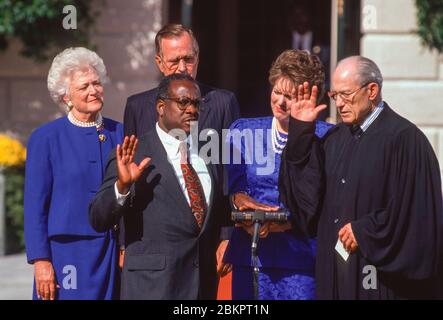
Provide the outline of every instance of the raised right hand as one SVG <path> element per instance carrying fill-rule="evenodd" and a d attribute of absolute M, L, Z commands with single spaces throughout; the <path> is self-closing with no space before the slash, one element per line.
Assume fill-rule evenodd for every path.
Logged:
<path fill-rule="evenodd" d="M 298 120 L 307 122 L 311 122 L 315 121 L 318 117 L 319 113 L 327 107 L 326 105 L 317 105 L 318 88 L 314 84 L 310 93 L 309 83 L 304 81 L 304 84 L 298 86 L 297 91 L 297 99 L 292 99 L 292 104 L 291 102 L 290 109 L 291 117 Z"/>
<path fill-rule="evenodd" d="M 138 166 L 134 161 L 134 157 L 137 149 L 138 140 L 133 134 L 130 138 L 127 136 L 125 137 L 122 145 L 118 144 L 116 149 L 117 169 L 118 173 L 117 188 L 120 194 L 127 194 L 132 184 L 139 179 L 143 171 L 148 165 L 151 159 L 152 158 L 144 158 Z"/>
<path fill-rule="evenodd" d="M 49 300 L 55 300 L 56 289 L 61 287 L 56 283 L 55 274 L 53 267 L 51 262 L 47 260 L 38 260 L 34 262 L 35 273 L 36 289 L 38 299 Z"/>

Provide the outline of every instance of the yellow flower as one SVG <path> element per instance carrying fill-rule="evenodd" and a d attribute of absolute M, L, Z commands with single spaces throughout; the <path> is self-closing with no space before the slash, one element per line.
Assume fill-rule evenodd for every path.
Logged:
<path fill-rule="evenodd" d="M 4 134 L 0 134 L 0 167 L 4 167 L 19 166 L 23 165 L 26 159 L 26 148 L 17 140 L 13 139 L 8 136 Z"/>

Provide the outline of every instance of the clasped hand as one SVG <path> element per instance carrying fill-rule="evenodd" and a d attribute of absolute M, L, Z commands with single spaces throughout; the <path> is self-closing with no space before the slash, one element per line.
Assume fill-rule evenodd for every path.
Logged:
<path fill-rule="evenodd" d="M 338 235 L 341 242 L 342 242 L 343 246 L 347 252 L 351 253 L 355 251 L 357 249 L 358 245 L 357 241 L 353 233 L 351 223 L 347 223 L 346 225 L 341 228 Z"/>
<path fill-rule="evenodd" d="M 279 206 L 271 206 L 257 202 L 252 198 L 246 194 L 242 193 L 237 193 L 233 195 L 232 201 L 239 211 L 252 210 L 261 210 L 271 212 L 275 212 L 279 210 Z M 291 228 L 290 221 L 283 224 L 274 222 L 266 222 L 261 226 L 259 234 L 261 238 L 267 237 L 270 232 L 283 232 Z M 236 227 L 241 227 L 252 236 L 254 230 L 253 221 L 245 221 L 236 223 Z"/>
<path fill-rule="evenodd" d="M 239 211 L 252 210 L 260 210 L 274 212 L 279 210 L 279 206 L 271 206 L 257 202 L 249 196 L 243 193 L 237 193 L 232 196 L 233 204 L 237 207 Z M 216 254 L 217 258 L 217 268 L 218 274 L 222 277 L 224 276 L 232 270 L 232 265 L 224 262 L 223 261 L 224 253 L 230 241 L 225 240 L 220 243 Z M 262 238 L 267 237 L 270 232 L 282 232 L 291 229 L 291 223 L 287 222 L 283 224 L 272 222 L 266 222 L 261 226 L 259 236 Z M 237 222 L 235 227 L 241 227 L 252 236 L 254 231 L 253 222 L 251 221 Z"/>

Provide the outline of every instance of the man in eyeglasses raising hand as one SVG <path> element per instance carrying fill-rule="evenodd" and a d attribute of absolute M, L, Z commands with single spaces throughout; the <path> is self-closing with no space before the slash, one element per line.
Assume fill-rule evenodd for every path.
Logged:
<path fill-rule="evenodd" d="M 294 214 L 293 226 L 301 231 L 318 237 L 316 269 L 317 295 L 318 299 L 418 299 L 439 297 L 442 253 L 442 196 L 439 164 L 431 146 L 424 134 L 413 124 L 396 113 L 383 101 L 381 92 L 383 79 L 378 66 L 370 59 L 358 55 L 341 60 L 333 75 L 330 96 L 335 101 L 342 120 L 323 140 L 315 137 L 315 121 L 319 113 L 326 106 L 316 106 L 317 87 L 312 88 L 306 83 L 298 88 L 296 103 L 292 103 L 287 145 L 283 155 L 279 181 L 282 200 Z"/>
<path fill-rule="evenodd" d="M 223 215 L 219 212 L 223 209 L 222 175 L 220 166 L 208 164 L 193 149 L 186 146 L 192 143 L 190 133 L 192 122 L 198 120 L 200 100 L 200 90 L 194 79 L 186 74 L 173 74 L 164 78 L 159 85 L 156 106 L 159 117 L 154 128 L 138 140 L 135 136 L 126 137 L 122 145 L 118 145 L 115 156 L 109 160 L 104 181 L 99 191 L 91 204 L 89 213 L 92 226 L 99 232 L 109 229 L 123 217 L 125 224 L 125 239 L 126 251 L 121 283 L 121 299 L 176 300 L 215 299 L 217 286 L 216 255 Z"/>
<path fill-rule="evenodd" d="M 163 76 L 174 74 L 187 74 L 196 80 L 199 62 L 199 45 L 191 29 L 179 24 L 167 24 L 160 29 L 155 38 L 155 47 L 156 51 L 155 62 Z M 217 89 L 204 84 L 198 83 L 203 101 L 199 110 L 198 133 L 205 131 L 210 139 L 212 135 L 218 135 L 220 162 L 222 163 L 221 154 L 223 139 L 221 139 L 223 129 L 229 129 L 230 125 L 241 116 L 237 99 L 233 93 L 227 90 Z M 140 137 L 154 128 L 158 117 L 156 106 L 156 100 L 158 92 L 158 87 L 130 96 L 127 101 L 124 113 L 124 130 L 125 136 L 133 135 Z M 120 224 L 120 266 L 123 266 L 124 250 L 124 224 Z M 225 218 L 228 222 L 230 210 L 227 196 L 223 205 L 225 209 Z M 227 183 L 226 178 L 223 182 L 226 195 L 227 193 Z M 229 237 L 228 233 L 221 235 L 223 239 Z M 200 142 L 196 141 L 196 145 Z"/>

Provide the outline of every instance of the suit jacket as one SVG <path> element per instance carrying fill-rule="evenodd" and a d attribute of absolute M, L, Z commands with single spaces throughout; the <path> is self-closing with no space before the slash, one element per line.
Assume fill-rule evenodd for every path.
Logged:
<path fill-rule="evenodd" d="M 223 198 L 220 167 L 208 164 L 208 169 L 212 182 L 212 191 L 210 205 L 202 229 L 199 229 L 186 199 L 181 189 L 173 168 L 168 160 L 166 152 L 155 129 L 140 138 L 135 160 L 138 164 L 144 157 L 152 157 L 151 163 L 131 189 L 130 196 L 122 207 L 117 203 L 114 188 L 116 180 L 116 159 L 113 153 L 110 159 L 107 168 L 104 182 L 90 206 L 90 222 L 97 231 L 102 231 L 113 226 L 123 215 L 126 229 L 125 238 L 126 251 L 123 270 L 121 295 L 122 299 L 215 299 L 217 284 L 215 252 L 217 248 L 223 212 L 218 211 Z"/>
<path fill-rule="evenodd" d="M 63 117 L 44 125 L 33 132 L 28 142 L 26 168 L 24 212 L 25 217 L 24 222 L 27 257 L 30 262 L 36 259 L 51 259 L 51 252 L 49 238 L 58 235 L 70 235 L 96 237 L 105 235 L 96 231 L 89 225 L 88 214 L 88 205 L 102 183 L 106 161 L 111 150 L 122 140 L 123 128 L 121 124 L 110 119 L 104 118 L 104 127 L 102 132 L 106 137 L 105 141 L 99 142 L 97 131 L 95 127 L 86 128 L 78 127 L 70 123 L 67 117 Z"/>
<path fill-rule="evenodd" d="M 240 111 L 237 99 L 232 92 L 225 90 L 213 88 L 201 83 L 198 83 L 204 101 L 200 108 L 198 124 L 199 132 L 206 129 L 213 129 L 218 133 L 219 137 L 220 163 L 222 154 L 222 129 L 229 129 L 230 125 L 240 117 Z M 154 128 L 158 117 L 156 109 L 156 100 L 158 88 L 154 88 L 150 90 L 130 96 L 127 100 L 124 116 L 124 130 L 125 136 L 129 136 L 133 134 L 137 136 L 141 136 Z M 223 188 L 226 198 L 223 202 L 224 207 L 223 210 L 229 210 L 227 179 L 225 171 L 223 174 Z M 119 243 L 121 248 L 123 245 L 121 239 L 124 239 L 125 228 L 124 223 L 120 223 Z M 224 230 L 222 238 L 225 239 L 229 238 L 230 230 L 228 228 Z M 224 224 L 228 224 L 230 220 L 228 216 L 226 223 Z M 198 145 L 201 147 L 202 143 L 199 141 Z"/>

